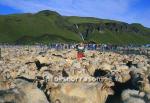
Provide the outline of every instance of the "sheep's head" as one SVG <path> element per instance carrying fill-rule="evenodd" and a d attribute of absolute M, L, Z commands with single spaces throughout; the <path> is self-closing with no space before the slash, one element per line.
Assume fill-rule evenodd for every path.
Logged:
<path fill-rule="evenodd" d="M 133 85 L 138 89 L 140 89 L 138 90 L 142 92 L 146 92 L 150 93 L 150 85 L 149 81 L 148 76 L 143 73 L 139 72 L 137 73 L 131 74 L 134 76 L 133 81 Z"/>
<path fill-rule="evenodd" d="M 113 95 L 114 93 L 113 89 L 112 89 L 115 85 L 113 81 L 111 79 L 105 78 L 103 79 L 102 80 L 102 85 L 101 90 L 103 90 L 107 91 L 108 95 Z"/>
<path fill-rule="evenodd" d="M 148 79 L 144 77 L 143 80 L 139 81 L 138 81 L 137 85 L 138 83 L 138 89 L 142 92 L 150 93 L 150 84 Z"/>

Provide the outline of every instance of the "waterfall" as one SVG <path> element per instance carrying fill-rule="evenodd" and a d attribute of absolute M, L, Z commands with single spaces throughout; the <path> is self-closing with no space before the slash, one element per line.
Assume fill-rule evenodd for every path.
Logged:
<path fill-rule="evenodd" d="M 75 24 L 76 27 L 82 40 L 84 41 L 84 39 L 83 35 L 79 30 L 79 28 L 77 24 Z"/>

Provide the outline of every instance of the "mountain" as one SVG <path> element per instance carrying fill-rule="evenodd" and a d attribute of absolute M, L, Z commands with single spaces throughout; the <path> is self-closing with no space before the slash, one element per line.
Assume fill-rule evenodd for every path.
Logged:
<path fill-rule="evenodd" d="M 104 43 L 123 44 L 143 44 L 150 43 L 150 28 L 147 28 L 141 25 L 136 23 L 130 24 L 123 22 L 111 20 L 101 19 L 89 17 L 83 17 L 69 16 L 71 17 L 66 16 L 62 16 L 56 12 L 48 10 L 44 10 L 34 14 L 28 13 L 22 14 L 0 15 L 0 43 L 26 44 L 37 43 L 41 43 L 62 42 L 81 42 L 83 39 L 88 42 Z"/>

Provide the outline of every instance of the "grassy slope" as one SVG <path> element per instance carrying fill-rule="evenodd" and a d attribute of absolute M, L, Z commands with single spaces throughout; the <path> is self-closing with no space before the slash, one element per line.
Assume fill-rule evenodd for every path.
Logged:
<path fill-rule="evenodd" d="M 141 35 L 133 34 L 118 33 L 114 33 L 109 31 L 106 31 L 102 33 L 97 32 L 93 33 L 89 38 L 89 41 L 94 41 L 98 43 L 111 43 L 118 44 L 116 43 L 123 44 L 130 44 L 128 43 L 137 44 L 143 44 L 150 43 L 150 35 L 149 37 Z"/>
<path fill-rule="evenodd" d="M 93 41 L 97 43 L 109 43 L 118 44 L 116 43 L 123 44 L 130 44 L 128 43 L 137 44 L 143 44 L 150 43 L 150 29 L 142 26 L 142 25 L 135 23 L 134 24 L 130 24 L 130 26 L 135 27 L 144 32 L 146 34 L 144 35 L 133 33 L 120 32 L 116 33 L 118 32 L 114 32 L 107 30 L 106 31 L 99 33 L 101 32 L 96 31 L 93 33 L 88 37 L 88 41 Z M 76 24 L 87 23 L 105 23 L 114 22 L 118 24 L 124 22 L 116 21 L 112 20 L 100 19 L 89 17 L 79 17 L 73 16 L 71 17 L 65 17 L 67 18 L 69 22 Z M 80 28 L 80 31 L 84 30 L 86 28 Z"/>
<path fill-rule="evenodd" d="M 36 14 L 18 14 L 10 15 L 0 16 L 0 42 L 6 42 L 13 43 L 17 41 L 19 43 L 29 43 L 42 42 L 46 43 L 53 42 L 77 42 L 81 41 L 79 34 L 78 34 L 73 31 L 68 29 L 67 27 L 69 27 L 74 24 L 89 23 L 105 23 L 109 22 L 122 23 L 118 21 L 117 21 L 101 19 L 85 17 L 74 17 L 76 16 L 70 17 L 63 17 L 58 14 L 54 12 L 44 11 L 45 12 L 40 12 Z M 143 35 L 131 33 L 120 32 L 118 33 L 107 30 L 102 33 L 101 33 L 97 31 L 93 32 L 88 38 L 88 41 L 95 41 L 98 43 L 150 43 L 150 35 Z M 144 27 L 138 24 L 132 24 L 132 26 L 134 26 L 138 28 L 144 32 L 145 33 L 150 33 L 150 29 Z"/>
<path fill-rule="evenodd" d="M 120 21 L 109 20 L 105 19 L 100 19 L 92 17 L 79 17 L 75 16 L 71 16 L 69 17 L 64 17 L 67 18 L 68 21 L 75 24 L 82 23 L 97 23 L 101 22 L 105 23 L 110 22 L 116 22 L 116 23 Z"/>
<path fill-rule="evenodd" d="M 71 40 L 79 41 L 80 39 L 79 35 L 76 34 L 68 30 L 61 25 L 60 25 L 63 20 L 60 16 L 55 15 L 45 16 L 41 14 L 34 14 L 36 15 L 26 14 L 22 15 L 20 14 L 19 16 L 17 15 L 4 16 L 0 16 L 0 37 L 1 35 L 0 41 L 3 42 L 12 42 L 21 38 L 25 36 L 35 37 L 39 37 L 46 34 L 49 35 L 56 35 L 58 39 L 59 38 L 65 38 Z M 49 38 L 49 42 L 50 41 L 53 39 Z M 62 21 L 60 20 L 62 19 Z M 58 21 L 59 20 L 61 21 Z M 42 41 L 42 38 L 41 39 Z"/>

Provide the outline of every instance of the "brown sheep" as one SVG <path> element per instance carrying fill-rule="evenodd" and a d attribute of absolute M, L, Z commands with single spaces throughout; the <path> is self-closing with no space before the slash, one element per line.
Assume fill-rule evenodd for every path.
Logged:
<path fill-rule="evenodd" d="M 54 102 L 58 99 L 63 103 L 105 103 L 108 96 L 108 95 L 112 95 L 113 93 L 113 92 L 110 87 L 115 85 L 114 84 L 111 80 L 105 80 L 101 83 L 94 83 L 90 84 L 78 83 L 65 83 L 60 85 L 60 86 L 53 88 L 51 88 L 50 93 L 50 99 L 53 103 Z"/>
<path fill-rule="evenodd" d="M 0 90 L 6 90 L 14 87 L 16 85 L 11 81 L 0 81 Z"/>

